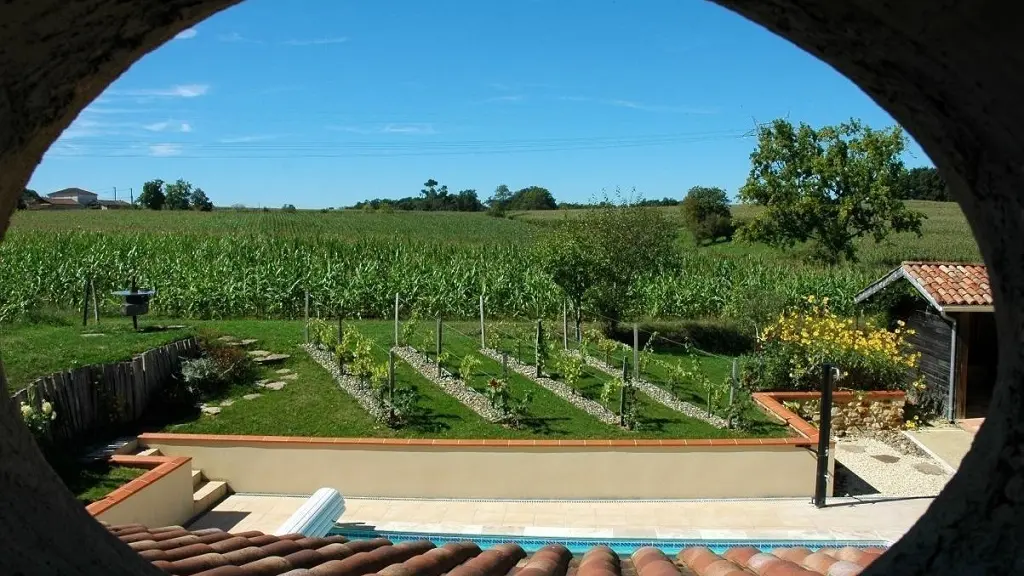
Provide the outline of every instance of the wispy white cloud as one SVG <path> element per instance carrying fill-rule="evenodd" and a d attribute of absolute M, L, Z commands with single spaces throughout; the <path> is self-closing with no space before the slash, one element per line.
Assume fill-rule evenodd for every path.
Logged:
<path fill-rule="evenodd" d="M 177 34 L 174 39 L 178 40 L 182 40 L 193 39 L 198 35 L 198 31 L 194 28 L 189 28 L 182 31 Z"/>
<path fill-rule="evenodd" d="M 348 37 L 326 37 L 324 38 L 300 39 L 292 39 L 284 41 L 283 44 L 293 46 L 306 46 L 323 45 L 340 44 L 348 41 Z"/>
<path fill-rule="evenodd" d="M 706 108 L 682 106 L 664 105 L 655 105 L 626 100 L 611 100 L 606 103 L 614 106 L 644 111 L 653 112 L 679 113 L 686 114 L 714 114 L 719 111 L 715 108 Z"/>
<path fill-rule="evenodd" d="M 231 32 L 231 33 L 219 35 L 218 40 L 222 42 L 233 43 L 254 43 L 259 44 L 264 43 L 260 40 L 246 37 L 237 32 Z"/>
<path fill-rule="evenodd" d="M 192 131 L 192 126 L 188 123 L 169 120 L 149 124 L 142 127 L 145 129 L 154 132 L 162 132 L 167 131 L 187 133 Z"/>
<path fill-rule="evenodd" d="M 387 124 L 381 131 L 385 133 L 406 134 L 431 134 L 435 132 L 432 124 Z"/>
<path fill-rule="evenodd" d="M 155 89 L 115 90 L 108 91 L 109 95 L 144 97 L 165 97 L 192 98 L 201 96 L 206 94 L 209 89 L 209 85 L 203 84 L 183 84 L 173 86 L 169 88 Z"/>
<path fill-rule="evenodd" d="M 149 155 L 156 157 L 168 157 L 180 155 L 183 148 L 181 144 L 163 143 L 149 145 Z"/>
<path fill-rule="evenodd" d="M 515 95 L 507 95 L 492 97 L 485 100 L 487 102 L 516 102 L 524 100 L 526 97 L 520 94 Z"/>
<path fill-rule="evenodd" d="M 374 126 L 355 126 L 351 125 L 335 126 L 328 126 L 327 129 L 334 131 L 346 132 L 360 134 L 432 134 L 436 133 L 434 125 L 430 123 L 389 123 L 384 125 Z"/>
<path fill-rule="evenodd" d="M 583 96 L 556 96 L 556 100 L 571 102 L 593 102 L 599 104 L 648 112 L 705 115 L 717 114 L 720 110 L 715 107 L 696 107 L 673 105 L 658 105 L 622 99 L 602 99 Z"/>
<path fill-rule="evenodd" d="M 242 135 L 244 136 L 229 137 L 218 139 L 218 143 L 229 144 L 247 143 L 271 140 L 278 138 L 278 135 Z"/>

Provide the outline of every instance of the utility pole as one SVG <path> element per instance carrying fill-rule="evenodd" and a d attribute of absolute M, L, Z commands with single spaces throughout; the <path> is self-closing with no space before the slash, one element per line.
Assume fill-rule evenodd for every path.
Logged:
<path fill-rule="evenodd" d="M 113 189 L 114 193 L 113 198 L 116 203 L 117 197 L 117 190 L 116 185 Z"/>

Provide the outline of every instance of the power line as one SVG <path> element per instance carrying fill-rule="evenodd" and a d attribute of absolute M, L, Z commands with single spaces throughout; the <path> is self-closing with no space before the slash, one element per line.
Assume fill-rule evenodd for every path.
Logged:
<path fill-rule="evenodd" d="M 377 157 L 482 155 L 632 148 L 746 139 L 751 136 L 746 132 L 731 131 L 718 133 L 667 135 L 639 137 L 586 138 L 510 141 L 467 141 L 412 143 L 338 142 L 319 142 L 268 144 L 252 143 L 242 144 L 163 142 L 159 151 L 148 149 L 157 143 L 133 141 L 90 141 L 87 146 L 90 151 L 52 150 L 50 155 L 62 157 L 101 158 L 107 157 L 128 158 L 154 156 L 154 151 L 166 158 L 231 159 Z"/>

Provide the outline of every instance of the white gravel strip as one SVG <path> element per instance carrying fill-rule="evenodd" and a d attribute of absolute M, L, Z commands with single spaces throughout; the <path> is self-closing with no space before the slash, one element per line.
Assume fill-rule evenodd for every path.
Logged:
<path fill-rule="evenodd" d="M 509 368 L 527 378 L 573 405 L 607 424 L 618 426 L 619 422 L 619 417 L 599 403 L 588 399 L 579 394 L 575 389 L 565 384 L 543 376 L 536 377 L 536 368 L 520 362 L 515 358 L 509 356 L 507 360 Z M 481 353 L 499 362 L 503 361 L 501 353 L 492 349 L 481 349 Z"/>
<path fill-rule="evenodd" d="M 718 428 L 724 429 L 728 427 L 727 420 L 714 415 L 709 415 L 707 411 L 691 403 L 680 400 L 668 391 L 643 379 L 635 379 L 630 381 L 641 391 L 656 401 L 670 409 L 681 413 L 689 417 L 700 420 Z M 612 376 L 621 376 L 622 371 L 613 367 L 598 359 L 588 355 L 583 361 L 588 365 L 593 366 Z"/>
<path fill-rule="evenodd" d="M 355 398 L 362 408 L 379 420 L 386 417 L 383 409 L 378 403 L 371 387 L 358 379 L 340 370 L 336 356 L 331 352 L 313 344 L 307 344 L 303 347 L 314 361 L 328 371 L 343 390 Z"/>
<path fill-rule="evenodd" d="M 426 356 L 410 346 L 392 348 L 394 352 L 423 376 L 436 384 L 445 392 L 488 421 L 500 423 L 502 419 L 499 413 L 493 410 L 487 397 L 466 385 L 461 379 L 455 377 L 442 367 L 441 376 L 438 377 L 437 364 Z"/>
<path fill-rule="evenodd" d="M 835 454 L 836 460 L 882 496 L 936 496 L 952 476 L 947 469 L 931 458 L 902 453 L 884 442 L 871 438 L 838 439 Z M 869 494 L 872 490 L 863 490 Z"/>

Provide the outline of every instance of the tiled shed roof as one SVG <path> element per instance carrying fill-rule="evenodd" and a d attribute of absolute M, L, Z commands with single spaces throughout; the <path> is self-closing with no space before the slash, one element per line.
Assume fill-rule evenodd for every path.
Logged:
<path fill-rule="evenodd" d="M 984 265 L 975 264 L 914 262 L 906 262 L 901 265 L 905 274 L 927 292 L 941 306 L 954 305 L 962 306 L 981 305 L 989 306 L 993 304 L 992 295 L 988 280 L 987 270 Z"/>
<path fill-rule="evenodd" d="M 875 282 L 856 296 L 855 302 L 861 303 L 899 279 L 906 279 L 934 306 L 941 310 L 951 307 L 964 308 L 965 312 L 977 307 L 977 311 L 991 311 L 993 300 L 986 267 L 982 264 L 943 262 L 926 262 L 912 261 L 903 263 L 884 277 Z"/>
<path fill-rule="evenodd" d="M 692 574 L 699 576 L 852 576 L 858 574 L 884 551 L 877 548 L 844 548 L 813 553 L 807 548 L 783 548 L 766 551 L 751 547 L 731 548 L 720 556 L 703 547 L 688 548 L 672 558 L 655 548 L 642 548 L 629 557 L 619 557 L 607 547 L 594 547 L 584 555 L 575 557 L 564 547 L 552 544 L 528 556 L 518 544 L 503 544 L 484 551 L 472 542 L 450 543 L 437 547 L 427 540 L 394 544 L 385 538 L 349 541 L 340 536 L 310 538 L 297 534 L 274 536 L 255 531 L 232 534 L 216 529 L 189 531 L 180 527 L 148 528 L 133 524 L 107 527 L 112 533 L 166 573 L 183 576 L 363 576 L 369 574 L 381 576 L 499 576 L 514 573 L 518 576 L 619 576 L 676 576 Z"/>

